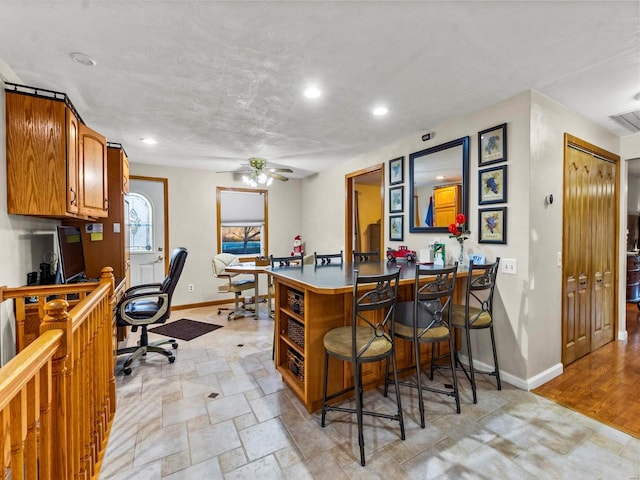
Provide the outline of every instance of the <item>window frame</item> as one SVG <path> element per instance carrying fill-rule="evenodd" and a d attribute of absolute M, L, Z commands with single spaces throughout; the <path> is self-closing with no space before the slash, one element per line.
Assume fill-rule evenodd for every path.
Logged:
<path fill-rule="evenodd" d="M 262 239 L 262 244 L 264 247 L 264 256 L 269 257 L 268 238 L 268 190 L 263 189 L 228 187 L 222 187 L 218 186 L 216 189 L 216 223 L 217 245 L 217 253 L 222 253 L 221 217 L 221 196 L 223 191 L 230 191 L 261 194 L 263 196 L 264 208 L 264 226 L 263 231 L 264 235 L 264 239 Z M 240 261 L 252 261 L 261 255 L 259 254 L 255 255 L 249 255 L 239 256 Z"/>
<path fill-rule="evenodd" d="M 126 194 L 128 195 L 130 207 L 128 216 L 125 220 L 126 222 L 125 229 L 126 233 L 129 237 L 127 250 L 128 249 L 128 254 L 133 255 L 148 254 L 153 252 L 154 238 L 154 211 L 155 207 L 148 196 L 138 192 L 131 192 Z M 148 205 L 150 215 L 149 218 L 149 223 L 148 227 L 151 240 L 151 250 L 132 250 L 131 227 L 131 219 L 130 212 L 134 210 L 131 200 L 134 197 L 138 197 L 144 200 Z"/>

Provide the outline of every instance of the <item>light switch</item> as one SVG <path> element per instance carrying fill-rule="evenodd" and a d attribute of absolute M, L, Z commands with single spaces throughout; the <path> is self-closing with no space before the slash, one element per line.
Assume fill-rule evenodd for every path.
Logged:
<path fill-rule="evenodd" d="M 121 230 L 120 223 L 114 223 L 113 226 L 113 233 L 120 233 Z"/>
<path fill-rule="evenodd" d="M 515 259 L 501 259 L 502 273 L 514 275 L 518 274 L 517 273 L 517 260 Z"/>

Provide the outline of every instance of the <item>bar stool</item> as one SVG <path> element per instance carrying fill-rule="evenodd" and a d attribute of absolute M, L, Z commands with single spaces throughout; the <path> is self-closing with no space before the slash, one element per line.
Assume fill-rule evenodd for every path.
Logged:
<path fill-rule="evenodd" d="M 415 367 L 408 367 L 397 372 L 402 373 L 415 368 L 416 376 L 416 382 L 404 381 L 397 381 L 401 385 L 417 388 L 418 394 L 421 427 L 425 429 L 423 390 L 453 397 L 456 403 L 456 412 L 460 414 L 460 403 L 455 364 L 455 350 L 451 325 L 451 308 L 453 292 L 456 283 L 457 267 L 457 261 L 454 266 L 438 269 L 416 263 L 415 272 L 415 284 L 412 302 L 402 302 L 397 304 L 396 311 L 396 337 L 402 338 L 413 343 L 415 358 Z M 445 384 L 445 389 L 422 385 L 421 359 L 420 348 L 423 344 L 431 344 L 431 356 L 430 379 L 433 380 L 436 345 L 444 341 L 448 341 L 449 347 L 450 366 L 452 374 L 452 385 Z M 384 394 L 386 397 L 390 378 L 387 363 Z M 425 276 L 430 278 L 425 282 Z"/>
<path fill-rule="evenodd" d="M 326 333 L 323 340 L 325 351 L 321 426 L 324 427 L 327 412 L 332 411 L 355 413 L 357 418 L 361 466 L 365 465 L 363 422 L 363 415 L 385 418 L 400 422 L 401 440 L 405 440 L 405 433 L 397 374 L 395 348 L 395 309 L 400 271 L 399 267 L 396 272 L 378 275 L 360 276 L 357 268 L 353 274 L 353 303 L 351 315 L 351 325 L 335 328 Z M 379 361 L 384 359 L 391 359 L 396 389 L 397 413 L 393 415 L 363 410 L 362 364 Z M 330 356 L 353 364 L 353 385 L 327 397 L 328 370 Z M 331 400 L 352 391 L 355 395 L 356 409 L 327 404 Z"/>
<path fill-rule="evenodd" d="M 452 324 L 455 329 L 464 333 L 469 363 L 467 370 L 460 360 L 457 351 L 455 352 L 456 364 L 464 372 L 471 384 L 474 405 L 477 401 L 475 374 L 495 376 L 497 381 L 497 389 L 501 391 L 501 383 L 494 331 L 493 320 L 493 297 L 500 258 L 498 257 L 494 263 L 485 265 L 475 265 L 471 259 L 469 266 L 464 305 L 454 304 L 452 310 Z M 494 363 L 494 371 L 477 371 L 474 367 L 470 336 L 471 330 L 489 329 L 490 333 Z"/>
<path fill-rule="evenodd" d="M 380 262 L 380 256 L 379 251 L 374 251 L 364 252 L 353 251 L 353 262 L 355 263 L 378 262 Z"/>
<path fill-rule="evenodd" d="M 319 254 L 316 252 L 314 252 L 314 261 L 315 265 L 327 265 L 333 263 L 343 265 L 344 260 L 343 257 L 343 253 L 342 249 L 339 253 L 327 254 Z"/>

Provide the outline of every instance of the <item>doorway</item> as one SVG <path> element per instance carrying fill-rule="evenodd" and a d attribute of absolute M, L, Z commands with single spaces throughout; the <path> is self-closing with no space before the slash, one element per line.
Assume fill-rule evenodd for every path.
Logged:
<path fill-rule="evenodd" d="M 618 209 L 619 157 L 596 146 L 565 133 L 563 231 L 563 251 L 562 364 L 567 365 L 601 347 L 614 339 L 617 314 Z"/>
<path fill-rule="evenodd" d="M 384 258 L 384 164 L 379 164 L 368 168 L 347 174 L 345 180 L 346 201 L 345 258 L 351 259 L 352 251 L 372 251 L 379 250 L 380 258 Z"/>
<path fill-rule="evenodd" d="M 169 245 L 168 234 L 168 183 L 166 178 L 130 176 L 130 190 L 127 197 L 129 205 L 128 228 L 130 235 L 129 243 L 131 267 L 131 286 L 149 283 L 158 283 L 162 281 L 167 273 L 169 259 L 165 249 Z"/>

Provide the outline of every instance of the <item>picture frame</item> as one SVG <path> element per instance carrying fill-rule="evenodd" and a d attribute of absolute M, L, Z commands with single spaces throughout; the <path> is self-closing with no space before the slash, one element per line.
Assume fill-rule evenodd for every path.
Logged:
<path fill-rule="evenodd" d="M 481 205 L 499 203 L 505 203 L 507 200 L 507 165 L 478 170 L 478 204 Z"/>
<path fill-rule="evenodd" d="M 507 161 L 507 124 L 505 123 L 479 132 L 478 133 L 478 167 L 496 163 Z"/>
<path fill-rule="evenodd" d="M 399 213 L 403 212 L 404 208 L 404 186 L 398 186 L 389 188 L 389 213 Z"/>
<path fill-rule="evenodd" d="M 393 185 L 402 184 L 404 181 L 404 156 L 403 156 L 390 160 L 389 161 L 389 185 Z"/>
<path fill-rule="evenodd" d="M 478 209 L 478 243 L 507 244 L 507 207 L 497 207 L 495 208 Z"/>
<path fill-rule="evenodd" d="M 389 217 L 389 241 L 403 241 L 404 221 L 404 215 L 393 215 Z"/>

